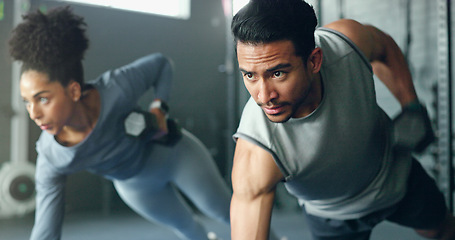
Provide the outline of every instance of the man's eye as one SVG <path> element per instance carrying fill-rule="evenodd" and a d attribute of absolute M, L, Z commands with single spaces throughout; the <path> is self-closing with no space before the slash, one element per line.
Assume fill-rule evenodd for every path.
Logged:
<path fill-rule="evenodd" d="M 243 75 L 245 79 L 251 81 L 255 79 L 255 75 L 252 73 L 244 73 Z"/>
<path fill-rule="evenodd" d="M 274 71 L 274 77 L 281 77 L 285 74 L 284 73 L 280 71 L 276 71 L 275 73 Z"/>
<path fill-rule="evenodd" d="M 245 73 L 244 76 L 248 79 L 252 79 L 253 78 L 253 74 L 249 73 Z"/>

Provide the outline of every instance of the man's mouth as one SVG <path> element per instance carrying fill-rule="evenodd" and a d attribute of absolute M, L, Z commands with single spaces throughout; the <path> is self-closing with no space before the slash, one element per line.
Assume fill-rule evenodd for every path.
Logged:
<path fill-rule="evenodd" d="M 265 113 L 269 115 L 276 115 L 280 114 L 283 110 L 283 105 L 278 105 L 280 106 L 272 106 L 270 107 L 266 106 L 262 106 L 262 108 Z"/>

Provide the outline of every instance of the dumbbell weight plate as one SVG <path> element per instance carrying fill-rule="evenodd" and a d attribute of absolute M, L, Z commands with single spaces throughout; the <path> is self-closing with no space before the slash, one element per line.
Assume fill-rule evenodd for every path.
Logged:
<path fill-rule="evenodd" d="M 156 118 L 153 114 L 140 110 L 134 110 L 127 116 L 124 122 L 124 125 L 126 134 L 135 137 L 142 137 L 149 134 L 151 132 L 155 132 L 159 130 Z"/>

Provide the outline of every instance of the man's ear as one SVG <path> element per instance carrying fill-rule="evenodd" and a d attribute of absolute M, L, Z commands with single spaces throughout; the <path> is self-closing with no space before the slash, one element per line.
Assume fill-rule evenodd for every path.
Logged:
<path fill-rule="evenodd" d="M 312 72 L 313 73 L 317 73 L 320 71 L 322 64 L 323 55 L 322 50 L 321 48 L 315 48 L 311 53 L 308 58 L 308 62 L 310 69 Z"/>
<path fill-rule="evenodd" d="M 69 95 L 74 102 L 77 102 L 80 98 L 82 93 L 81 92 L 81 85 L 77 82 L 73 80 L 68 84 L 67 88 L 67 92 L 68 90 Z"/>

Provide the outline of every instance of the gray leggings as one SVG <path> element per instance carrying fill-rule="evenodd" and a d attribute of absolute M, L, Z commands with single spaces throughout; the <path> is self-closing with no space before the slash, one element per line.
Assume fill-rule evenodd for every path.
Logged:
<path fill-rule="evenodd" d="M 114 185 L 120 196 L 129 207 L 148 220 L 160 223 L 170 228 L 181 238 L 194 240 L 207 239 L 207 232 L 197 218 L 195 214 L 182 197 L 180 192 L 184 194 L 200 211 L 210 217 L 229 224 L 229 211 L 231 195 L 231 191 L 227 184 L 221 176 L 210 154 L 201 142 L 188 131 L 183 130 L 183 137 L 177 144 L 171 147 L 157 144 L 151 145 L 150 157 L 144 164 L 143 169 L 136 175 L 126 180 L 115 180 Z"/>

